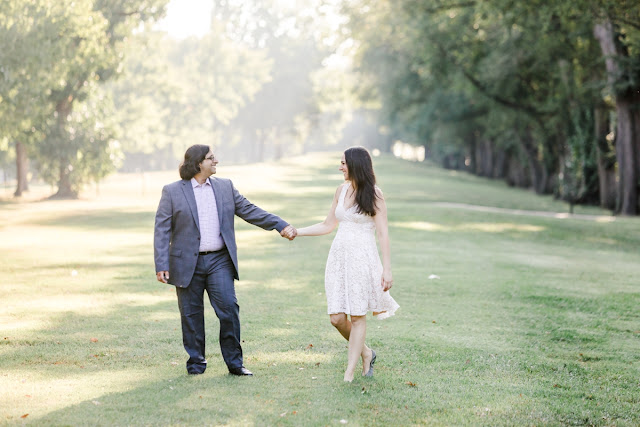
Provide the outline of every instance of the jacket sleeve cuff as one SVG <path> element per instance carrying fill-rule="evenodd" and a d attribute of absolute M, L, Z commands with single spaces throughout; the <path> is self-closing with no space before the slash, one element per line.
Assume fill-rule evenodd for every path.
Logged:
<path fill-rule="evenodd" d="M 281 220 L 276 224 L 275 229 L 280 233 L 281 233 L 283 229 L 287 227 L 287 226 L 291 224 Z"/>

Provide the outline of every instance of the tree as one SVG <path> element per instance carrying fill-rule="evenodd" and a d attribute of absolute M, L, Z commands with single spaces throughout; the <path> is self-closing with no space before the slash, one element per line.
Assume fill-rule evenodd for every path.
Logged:
<path fill-rule="evenodd" d="M 269 62 L 265 82 L 241 110 L 225 132 L 251 155 L 249 160 L 263 161 L 268 157 L 279 158 L 286 152 L 291 153 L 309 137 L 317 110 L 314 97 L 312 73 L 319 68 L 322 54 L 314 34 L 310 31 L 312 18 L 306 14 L 312 10 L 310 2 L 298 2 L 295 8 L 289 9 L 273 1 L 237 1 L 216 1 L 213 13 L 214 26 L 221 29 L 230 38 L 250 48 L 264 53 Z"/>
<path fill-rule="evenodd" d="M 609 87 L 614 98 L 617 119 L 616 136 L 616 150 L 619 173 L 619 212 L 626 215 L 637 215 L 640 211 L 640 69 L 640 56 L 638 52 L 640 45 L 640 36 L 637 31 L 640 27 L 640 7 L 636 3 L 628 8 L 604 10 L 603 15 L 594 26 L 594 34 L 600 43 L 605 61 Z"/>
<path fill-rule="evenodd" d="M 171 39 L 161 33 L 142 34 L 134 38 L 129 56 L 124 65 L 124 78 L 109 85 L 109 90 L 114 96 L 122 132 L 120 142 L 127 155 L 126 164 L 127 170 L 175 167 L 175 158 L 182 154 L 187 146 L 196 143 L 209 144 L 224 152 L 229 152 L 229 141 L 224 137 L 224 133 L 241 109 L 253 100 L 256 94 L 268 80 L 272 64 L 265 52 L 254 49 L 230 39 L 213 27 L 210 33 L 201 38 L 190 38 L 179 41 Z"/>
<path fill-rule="evenodd" d="M 232 124 L 233 128 L 240 129 L 245 143 L 252 147 L 253 161 L 265 161 L 267 148 L 270 147 L 274 158 L 280 158 L 285 151 L 292 151 L 301 119 L 309 114 L 312 107 L 313 88 L 310 74 L 319 64 L 318 58 L 314 53 L 314 45 L 307 40 L 296 40 L 285 37 L 279 37 L 267 42 L 268 55 L 273 64 L 269 69 L 269 79 L 239 113 Z"/>
<path fill-rule="evenodd" d="M 122 77 L 107 83 L 104 88 L 113 97 L 116 117 L 118 125 L 120 146 L 125 156 L 122 170 L 131 172 L 158 169 L 175 168 L 175 159 L 185 152 L 182 145 L 196 140 L 194 135 L 190 134 L 189 117 L 197 113 L 188 101 L 187 90 L 190 85 L 197 85 L 196 81 L 191 80 L 183 71 L 181 64 L 182 59 L 171 61 L 171 52 L 180 52 L 180 56 L 190 48 L 188 42 L 180 43 L 169 38 L 165 33 L 146 31 L 131 37 L 127 45 L 126 58 L 122 67 Z"/>
<path fill-rule="evenodd" d="M 42 1 L 24 2 L 17 0 L 5 0 L 0 5 L 0 79 L 0 132 L 6 140 L 14 143 L 17 175 L 17 184 L 15 196 L 19 196 L 28 189 L 27 173 L 28 169 L 28 151 L 33 149 L 43 138 L 41 125 L 47 116 L 53 114 L 53 106 L 50 100 L 51 90 L 55 85 L 56 76 L 50 67 L 62 60 L 60 53 L 64 43 L 55 24 L 48 17 L 47 2 Z"/>
<path fill-rule="evenodd" d="M 109 98 L 98 94 L 99 84 L 118 75 L 126 38 L 141 22 L 161 16 L 166 0 L 62 0 L 54 2 L 40 0 L 24 5 L 18 1 L 10 0 L 2 16 L 4 20 L 3 30 L 12 37 L 5 39 L 17 43 L 9 53 L 14 60 L 4 68 L 5 86 L 1 93 L 9 93 L 11 98 L 22 102 L 15 109 L 5 108 L 2 113 L 4 123 L 12 123 L 11 138 L 19 138 L 27 128 L 37 135 L 32 153 L 45 172 L 42 177 L 59 186 L 55 197 L 77 197 L 81 185 L 91 179 L 99 179 L 108 165 L 98 163 L 110 158 L 110 151 L 114 149 L 113 132 L 104 130 L 106 118 L 94 115 L 109 109 Z M 73 116 L 75 105 L 97 107 L 89 114 L 85 111 Z M 33 59 L 23 66 L 20 60 L 22 56 Z M 24 107 L 39 104 L 43 107 L 31 109 Z M 45 72 L 47 77 L 39 79 Z M 53 169 L 57 178 L 50 173 Z"/>
<path fill-rule="evenodd" d="M 639 65 L 638 55 L 639 5 L 623 0 L 586 0 L 575 3 L 538 1 L 516 2 L 508 0 L 434 2 L 423 0 L 403 0 L 396 2 L 372 0 L 349 3 L 346 11 L 351 17 L 349 36 L 355 38 L 360 47 L 358 59 L 363 80 L 370 83 L 367 93 L 381 100 L 381 119 L 397 137 L 424 144 L 435 160 L 487 176 L 504 176 L 506 180 L 532 185 L 538 193 L 553 193 L 571 203 L 588 202 L 610 206 L 617 193 L 612 185 L 615 168 L 609 130 L 607 93 L 600 92 L 606 80 L 605 71 L 600 64 L 605 53 L 610 91 L 616 98 L 618 129 L 615 135 L 621 184 L 619 191 L 623 212 L 636 212 L 639 168 L 637 120 Z M 595 24 L 599 38 L 592 37 Z M 606 18 L 615 24 L 606 28 Z M 530 179 L 520 178 L 524 171 Z"/>

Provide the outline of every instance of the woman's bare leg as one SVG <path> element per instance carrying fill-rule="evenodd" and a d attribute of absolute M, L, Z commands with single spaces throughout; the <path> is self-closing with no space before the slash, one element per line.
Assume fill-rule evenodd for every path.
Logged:
<path fill-rule="evenodd" d="M 349 338 L 348 365 L 344 375 L 344 381 L 351 382 L 353 379 L 356 365 L 364 350 L 366 334 L 366 316 L 351 316 L 351 330 Z"/>
<path fill-rule="evenodd" d="M 330 314 L 331 323 L 340 333 L 348 342 L 349 340 L 352 327 L 352 324 L 345 313 L 340 313 L 336 314 Z M 362 375 L 365 375 L 368 371 L 370 367 L 370 363 L 373 355 L 371 349 L 364 344 L 362 349 L 361 355 L 363 362 L 363 370 Z"/>

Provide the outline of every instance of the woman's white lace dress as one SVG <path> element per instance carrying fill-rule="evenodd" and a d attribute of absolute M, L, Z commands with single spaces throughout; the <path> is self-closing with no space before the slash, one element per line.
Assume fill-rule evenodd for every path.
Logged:
<path fill-rule="evenodd" d="M 325 273 L 325 288 L 328 304 L 328 314 L 344 313 L 358 316 L 365 315 L 369 311 L 378 313 L 377 318 L 382 319 L 393 315 L 399 306 L 389 293 L 382 290 L 381 280 L 383 268 L 377 249 L 375 234 L 375 225 L 373 217 L 358 213 L 356 205 L 345 210 L 344 201 L 348 185 L 343 185 L 335 212 L 336 217 L 339 222 L 339 227 L 329 252 Z"/>

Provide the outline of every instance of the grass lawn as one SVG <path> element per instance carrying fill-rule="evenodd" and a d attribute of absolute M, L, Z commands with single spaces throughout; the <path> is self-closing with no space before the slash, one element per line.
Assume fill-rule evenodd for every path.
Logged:
<path fill-rule="evenodd" d="M 347 344 L 328 322 L 324 292 L 324 267 L 332 236 L 289 240 L 236 220 L 241 279 L 236 285 L 241 312 L 245 365 L 256 374 L 252 379 L 228 376 L 217 343 L 218 322 L 210 306 L 206 309 L 208 368 L 204 376 L 187 376 L 174 288 L 155 281 L 152 241 L 154 215 L 162 185 L 177 179 L 177 172 L 115 175 L 76 201 L 0 201 L 0 295 L 0 424 L 71 425 L 310 425 L 550 425 L 640 425 L 640 218 L 610 218 L 608 213 L 592 207 L 577 207 L 575 212 L 593 216 L 567 219 L 477 211 L 445 202 L 524 210 L 567 212 L 567 204 L 465 174 L 383 157 L 375 159 L 376 172 L 388 203 L 395 286 L 391 292 L 401 307 L 394 318 L 382 321 L 368 317 L 368 342 L 378 355 L 374 379 L 357 377 L 352 384 L 343 384 Z M 266 164 L 218 167 L 219 175 L 233 180 L 237 188 L 253 202 L 301 227 L 324 219 L 341 176 L 337 170 L 340 154 L 323 153 Z M 31 199 L 46 195 L 49 189 L 35 187 Z"/>

